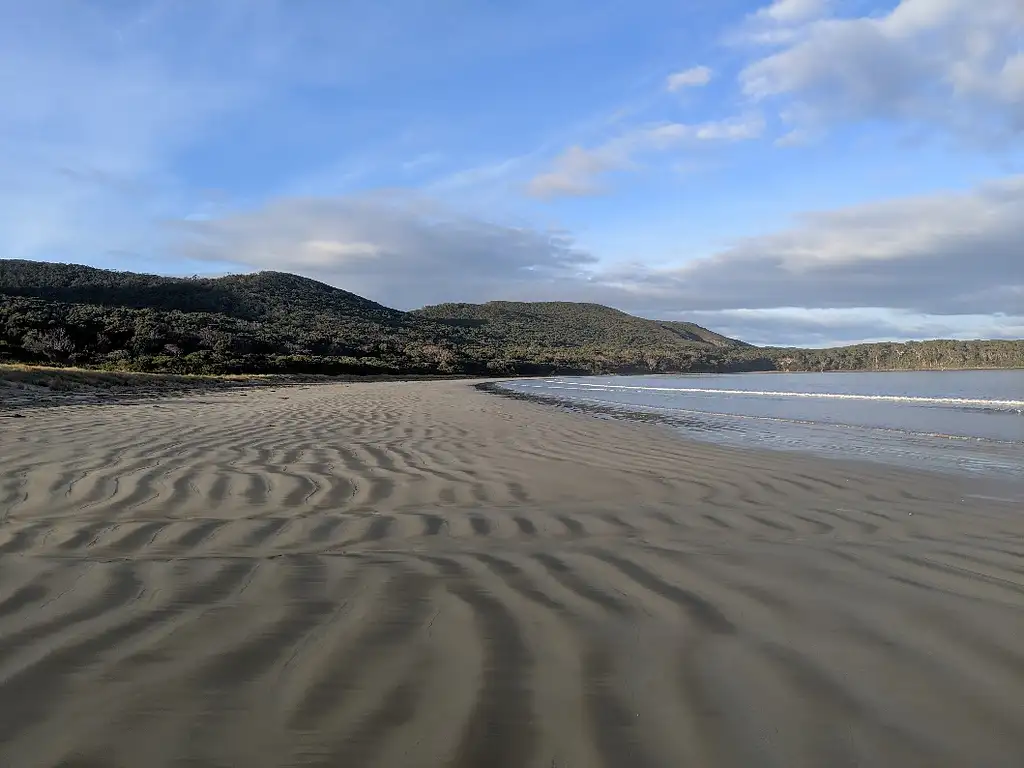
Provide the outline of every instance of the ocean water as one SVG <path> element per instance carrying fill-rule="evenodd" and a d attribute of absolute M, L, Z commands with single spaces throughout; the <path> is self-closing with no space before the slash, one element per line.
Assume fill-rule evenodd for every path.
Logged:
<path fill-rule="evenodd" d="M 513 391 L 555 399 L 616 415 L 654 417 L 690 436 L 721 444 L 807 452 L 826 456 L 862 459 L 922 469 L 959 471 L 1024 481 L 1024 370 L 999 371 L 698 374 L 660 376 L 562 377 L 505 382 L 502 386 Z"/>

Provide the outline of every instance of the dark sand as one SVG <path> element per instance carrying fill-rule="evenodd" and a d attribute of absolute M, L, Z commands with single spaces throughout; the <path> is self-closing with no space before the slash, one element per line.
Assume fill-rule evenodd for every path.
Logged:
<path fill-rule="evenodd" d="M 0 766 L 537 766 L 743 766 L 1001 766 L 1024 766 L 1024 515 L 1000 489 L 958 479 L 783 454 L 730 451 L 680 439 L 654 426 L 612 422 L 477 392 L 464 382 L 354 384 L 223 393 L 130 405 L 56 407 L 0 420 Z"/>

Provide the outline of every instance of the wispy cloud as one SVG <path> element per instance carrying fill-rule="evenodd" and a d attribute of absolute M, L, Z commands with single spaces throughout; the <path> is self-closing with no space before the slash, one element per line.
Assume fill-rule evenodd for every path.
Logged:
<path fill-rule="evenodd" d="M 412 158 L 403 162 L 401 167 L 406 171 L 416 171 L 436 164 L 442 161 L 444 156 L 439 152 L 425 152 L 419 154 Z"/>
<path fill-rule="evenodd" d="M 709 68 L 705 66 L 697 66 L 692 68 L 669 75 L 666 80 L 666 87 L 671 93 L 682 89 L 707 85 L 711 80 L 714 72 Z"/>
<path fill-rule="evenodd" d="M 611 171 L 627 170 L 635 166 L 637 158 L 648 153 L 662 152 L 689 143 L 712 142 L 740 142 L 758 138 L 764 132 L 765 122 L 761 115 L 753 113 L 748 115 L 696 124 L 667 123 L 633 129 L 591 149 L 573 146 L 554 159 L 551 169 L 534 177 L 528 185 L 528 194 L 545 199 L 563 196 L 578 196 L 600 194 L 607 190 L 600 180 L 602 176 Z"/>
<path fill-rule="evenodd" d="M 545 199 L 562 196 L 584 196 L 603 193 L 607 190 L 600 184 L 598 176 L 608 171 L 625 168 L 629 166 L 631 148 L 614 142 L 593 150 L 587 150 L 577 146 L 571 147 L 554 160 L 550 171 L 537 175 L 529 182 L 528 191 L 533 196 Z"/>
<path fill-rule="evenodd" d="M 464 168 L 449 173 L 432 181 L 425 189 L 433 194 L 460 190 L 475 187 L 484 183 L 500 181 L 508 178 L 520 170 L 529 159 L 530 155 L 509 157 Z"/>
<path fill-rule="evenodd" d="M 752 16 L 755 20 L 786 24 L 803 22 L 826 15 L 830 4 L 829 0 L 776 0 L 769 5 L 756 11 Z"/>

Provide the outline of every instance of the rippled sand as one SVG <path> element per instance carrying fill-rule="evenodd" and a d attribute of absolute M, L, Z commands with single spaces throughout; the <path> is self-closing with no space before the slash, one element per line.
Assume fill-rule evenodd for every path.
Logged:
<path fill-rule="evenodd" d="M 738 452 L 687 442 L 647 425 L 612 422 L 479 393 L 461 382 L 351 384 L 215 394 L 153 403 L 40 409 L 0 422 L 0 766 L 637 766 L 1024 766 L 1024 515 L 997 492 L 957 480 L 781 454 Z"/>

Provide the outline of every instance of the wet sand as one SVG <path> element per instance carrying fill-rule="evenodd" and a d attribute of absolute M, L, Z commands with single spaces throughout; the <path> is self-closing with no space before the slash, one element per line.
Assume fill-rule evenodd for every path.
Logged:
<path fill-rule="evenodd" d="M 1020 766 L 1024 761 L 1024 518 L 1000 489 L 971 481 L 784 454 L 728 450 L 683 440 L 652 425 L 614 422 L 479 392 L 460 382 L 350 384 L 217 393 L 166 401 L 37 409 L 0 422 L 0 766 L 584 766 L 930 766 Z"/>

